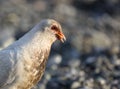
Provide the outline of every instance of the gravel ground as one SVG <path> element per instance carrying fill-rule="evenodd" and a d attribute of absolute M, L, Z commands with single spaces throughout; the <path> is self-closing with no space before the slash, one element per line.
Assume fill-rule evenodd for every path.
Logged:
<path fill-rule="evenodd" d="M 49 0 L 0 0 L 0 49 L 1 49 L 9 45 L 22 36 L 37 23 L 42 19 L 47 18 L 53 18 L 61 23 L 65 34 L 68 40 L 63 44 L 57 42 L 52 46 L 52 50 L 47 65 L 45 73 L 41 81 L 32 89 L 120 89 L 120 1 L 118 0 Z"/>

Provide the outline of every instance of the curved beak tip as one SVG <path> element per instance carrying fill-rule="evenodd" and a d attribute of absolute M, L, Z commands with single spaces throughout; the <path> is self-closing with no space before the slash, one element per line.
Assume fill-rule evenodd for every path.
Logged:
<path fill-rule="evenodd" d="M 59 40 L 63 43 L 66 41 L 66 37 L 64 36 Z"/>

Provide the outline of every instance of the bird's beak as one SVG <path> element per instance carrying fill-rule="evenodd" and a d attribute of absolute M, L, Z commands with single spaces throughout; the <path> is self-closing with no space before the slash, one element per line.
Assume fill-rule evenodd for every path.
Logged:
<path fill-rule="evenodd" d="M 63 44 L 66 40 L 66 38 L 62 32 L 57 33 L 56 35 L 59 41 L 60 40 Z"/>
<path fill-rule="evenodd" d="M 63 34 L 63 36 L 60 40 L 63 44 L 66 40 L 66 38 Z"/>

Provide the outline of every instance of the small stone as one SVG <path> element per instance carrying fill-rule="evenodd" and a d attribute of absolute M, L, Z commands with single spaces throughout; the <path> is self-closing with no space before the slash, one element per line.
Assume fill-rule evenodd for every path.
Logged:
<path fill-rule="evenodd" d="M 98 78 L 98 82 L 103 85 L 106 83 L 105 79 L 101 78 Z"/>
<path fill-rule="evenodd" d="M 115 60 L 114 63 L 116 65 L 120 65 L 120 60 Z"/>
<path fill-rule="evenodd" d="M 85 72 L 84 71 L 80 71 L 79 74 L 80 78 L 81 77 L 85 76 Z"/>
<path fill-rule="evenodd" d="M 80 65 L 80 60 L 78 59 L 71 59 L 68 63 L 70 67 L 79 67 Z"/>
<path fill-rule="evenodd" d="M 71 89 L 75 89 L 80 87 L 80 83 L 78 82 L 74 82 L 71 87 Z"/>
<path fill-rule="evenodd" d="M 50 80 L 51 79 L 51 75 L 48 73 L 46 73 L 46 76 L 45 76 L 47 80 Z"/>
<path fill-rule="evenodd" d="M 93 89 L 88 87 L 84 87 L 82 88 L 78 88 L 81 89 Z"/>
<path fill-rule="evenodd" d="M 94 57 L 88 57 L 86 61 L 87 64 L 90 64 L 95 62 L 96 58 Z"/>
<path fill-rule="evenodd" d="M 93 78 L 89 78 L 91 79 L 86 80 L 86 82 L 85 82 L 87 87 L 93 88 L 94 84 L 93 82 L 94 82 Z"/>
<path fill-rule="evenodd" d="M 60 64 L 62 60 L 62 56 L 59 54 L 57 54 L 53 56 L 48 60 L 48 64 L 47 65 L 48 67 L 51 66 Z"/>
<path fill-rule="evenodd" d="M 42 84 L 38 84 L 38 87 L 35 89 L 46 89 L 46 88 L 45 84 L 41 83 Z"/>
<path fill-rule="evenodd" d="M 71 74 L 73 75 L 77 75 L 78 73 L 78 71 L 74 68 L 71 69 Z"/>
<path fill-rule="evenodd" d="M 79 80 L 79 82 L 84 82 L 85 81 L 85 77 L 80 77 Z"/>

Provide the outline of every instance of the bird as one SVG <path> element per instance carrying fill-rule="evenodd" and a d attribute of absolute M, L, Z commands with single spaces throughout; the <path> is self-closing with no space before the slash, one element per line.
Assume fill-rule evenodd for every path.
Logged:
<path fill-rule="evenodd" d="M 66 38 L 62 30 L 60 23 L 53 19 L 43 19 L 29 31 L 23 36 L 12 44 L 7 47 L 0 50 L 0 89 L 30 89 L 34 87 L 41 79 L 42 75 L 43 76 L 46 66 L 47 61 L 49 56 L 52 44 L 57 40 L 59 40 L 64 43 L 66 40 Z"/>

